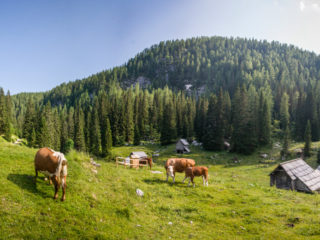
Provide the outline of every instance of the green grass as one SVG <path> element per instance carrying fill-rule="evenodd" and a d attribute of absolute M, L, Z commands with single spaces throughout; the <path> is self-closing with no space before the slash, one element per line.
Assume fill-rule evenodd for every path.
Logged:
<path fill-rule="evenodd" d="M 101 165 L 97 174 L 93 173 L 88 156 L 74 152 L 68 154 L 68 184 L 65 203 L 52 199 L 54 192 L 53 187 L 43 180 L 42 175 L 34 185 L 33 180 L 34 173 L 33 160 L 36 150 L 0 141 L 0 239 L 320 239 L 320 196 L 316 194 L 308 194 L 277 189 L 269 186 L 269 173 L 277 164 L 259 163 L 259 153 L 247 156 L 225 153 L 207 152 L 193 146 L 192 153 L 185 156 L 196 160 L 197 164 L 209 166 L 209 187 L 202 187 L 202 179 L 197 178 L 195 188 L 182 184 L 183 174 L 177 174 L 177 184 L 165 183 L 165 174 L 153 174 L 147 169 L 126 169 L 122 167 L 116 168 L 114 163 L 97 160 Z M 152 145 L 137 147 L 121 147 L 113 149 L 115 155 L 126 156 L 132 151 L 144 150 L 150 154 L 156 150 L 160 150 L 160 157 L 157 161 L 154 169 L 164 172 L 163 163 L 168 157 L 180 156 L 174 153 L 174 146 L 164 147 Z M 258 150 L 278 157 L 278 152 L 266 148 Z M 135 192 L 139 187 L 145 194 L 141 199 Z M 307 161 L 315 166 L 315 156 Z M 240 163 L 234 163 L 233 157 L 239 158 Z"/>

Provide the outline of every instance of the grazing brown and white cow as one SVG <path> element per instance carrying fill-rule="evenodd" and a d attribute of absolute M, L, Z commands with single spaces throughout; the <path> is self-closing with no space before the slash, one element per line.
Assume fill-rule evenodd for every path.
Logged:
<path fill-rule="evenodd" d="M 54 150 L 47 148 L 41 148 L 36 154 L 34 162 L 35 166 L 35 175 L 36 173 L 35 179 L 35 181 L 38 175 L 38 171 L 44 174 L 49 178 L 51 184 L 51 179 L 53 182 L 55 187 L 55 191 L 54 198 L 55 200 L 58 196 L 58 191 L 60 187 L 61 184 L 63 193 L 61 200 L 62 201 L 66 200 L 65 199 L 66 182 L 67 172 L 67 160 L 64 155 L 64 154 L 59 152 L 55 152 Z"/>
<path fill-rule="evenodd" d="M 166 181 L 168 181 L 168 178 L 169 176 L 173 178 L 173 184 L 175 181 L 175 173 L 178 172 L 184 172 L 187 167 L 191 167 L 195 166 L 195 162 L 193 159 L 179 158 L 171 158 L 167 160 L 165 164 L 166 174 L 167 172 L 167 177 Z M 184 182 L 185 178 L 183 181 Z"/>
<path fill-rule="evenodd" d="M 202 176 L 203 180 L 203 184 L 204 186 L 208 186 L 208 168 L 206 167 L 201 166 L 198 166 L 194 167 L 189 167 L 185 169 L 185 179 L 188 178 L 190 178 L 188 185 L 189 187 L 190 185 L 190 180 L 193 184 L 193 188 L 194 186 L 195 188 L 194 177 L 198 176 Z"/>

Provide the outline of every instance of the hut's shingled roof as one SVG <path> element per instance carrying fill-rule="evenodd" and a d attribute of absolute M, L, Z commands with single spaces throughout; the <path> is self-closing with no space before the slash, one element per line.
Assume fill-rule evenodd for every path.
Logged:
<path fill-rule="evenodd" d="M 141 151 L 139 152 L 131 152 L 130 157 L 135 158 L 144 158 L 148 157 L 146 153 Z"/>
<path fill-rule="evenodd" d="M 280 166 L 285 170 L 292 180 L 294 180 L 297 178 L 303 182 L 311 191 L 319 190 L 320 188 L 320 171 L 316 169 L 317 170 L 315 170 L 308 165 L 303 159 L 299 158 L 297 159 L 291 160 L 286 162 L 280 163 Z"/>
<path fill-rule="evenodd" d="M 180 141 L 181 141 L 183 145 L 188 146 L 189 146 L 189 144 L 187 140 L 185 139 L 180 139 Z"/>

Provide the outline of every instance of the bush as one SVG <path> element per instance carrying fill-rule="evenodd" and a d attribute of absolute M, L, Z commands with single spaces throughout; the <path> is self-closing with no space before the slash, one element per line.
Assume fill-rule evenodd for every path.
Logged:
<path fill-rule="evenodd" d="M 67 140 L 64 147 L 64 153 L 66 153 L 66 154 L 71 151 L 74 147 L 74 143 L 72 139 L 67 139 Z"/>

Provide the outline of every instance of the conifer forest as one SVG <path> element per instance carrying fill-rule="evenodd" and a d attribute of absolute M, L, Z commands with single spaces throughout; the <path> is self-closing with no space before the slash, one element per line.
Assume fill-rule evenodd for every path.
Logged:
<path fill-rule="evenodd" d="M 161 42 L 146 49 L 123 65 L 100 72 L 84 79 L 64 83 L 49 91 L 40 93 L 22 93 L 12 96 L 0 88 L 0 134 L 4 134 L 6 139 L 10 139 L 11 133 L 26 139 L 30 147 L 40 147 L 47 146 L 66 153 L 71 147 L 98 156 L 106 157 L 110 152 L 111 147 L 129 144 L 139 145 L 143 141 L 159 142 L 163 145 L 174 143 L 179 137 L 201 142 L 206 150 L 223 150 L 225 141 L 230 142 L 232 151 L 239 153 L 250 154 L 259 146 L 270 144 L 273 138 L 290 139 L 300 141 L 305 139 L 306 131 L 311 141 L 320 141 L 320 57 L 313 52 L 305 51 L 291 45 L 249 39 L 217 37 L 201 37 L 189 39 Z"/>

